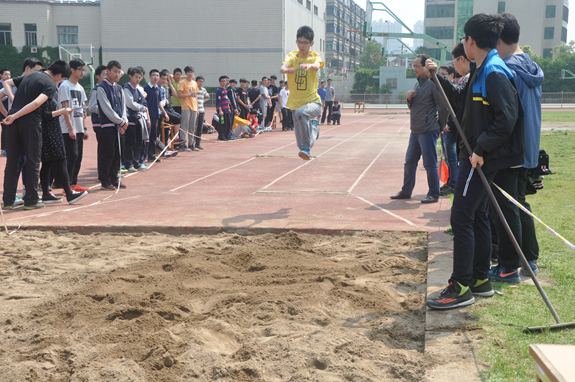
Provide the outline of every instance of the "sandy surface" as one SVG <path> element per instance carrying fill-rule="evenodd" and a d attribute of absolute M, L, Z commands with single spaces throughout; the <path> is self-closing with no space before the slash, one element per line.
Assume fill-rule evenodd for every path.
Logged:
<path fill-rule="evenodd" d="M 21 231 L 11 236 L 0 234 L 0 381 L 385 381 L 412 381 L 421 379 L 430 364 L 438 365 L 438 358 L 423 355 L 425 313 L 424 308 L 427 238 L 409 233 L 365 232 L 335 237 L 288 232 L 278 235 L 241 236 L 233 234 L 210 236 L 169 236 L 157 234 L 81 234 Z"/>

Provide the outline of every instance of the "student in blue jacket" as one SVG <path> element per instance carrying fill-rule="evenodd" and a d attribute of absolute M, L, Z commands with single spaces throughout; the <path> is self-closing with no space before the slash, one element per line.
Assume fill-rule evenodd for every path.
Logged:
<path fill-rule="evenodd" d="M 462 108 L 461 130 L 471 146 L 472 152 L 468 152 L 463 142 L 459 142 L 459 170 L 451 213 L 451 223 L 454 236 L 453 271 L 447 286 L 438 297 L 427 301 L 427 306 L 433 309 L 449 309 L 472 304 L 475 300 L 473 295 L 492 296 L 494 292 L 489 277 L 491 253 L 491 233 L 488 215 L 488 194 L 475 168 L 480 165 L 489 185 L 498 170 L 524 165 L 525 137 L 524 114 L 512 73 L 499 56 L 496 49 L 504 23 L 500 15 L 476 14 L 466 22 L 462 41 L 467 57 L 475 62 L 470 66 L 470 79 L 463 89 L 442 75 L 437 76 L 451 104 Z M 429 59 L 426 63 L 427 69 L 437 71 L 437 65 Z"/>
<path fill-rule="evenodd" d="M 525 112 L 525 161 L 522 166 L 502 169 L 497 172 L 493 181 L 529 210 L 531 209 L 525 197 L 529 169 L 537 167 L 538 163 L 541 123 L 541 98 L 544 75 L 543 71 L 530 57 L 522 51 L 518 44 L 520 33 L 520 26 L 516 18 L 511 13 L 504 13 L 500 14 L 505 24 L 497 48 L 498 53 L 513 74 L 521 102 Z M 495 195 L 504 215 L 532 270 L 537 274 L 538 270 L 537 262 L 539 253 L 539 249 L 534 222 L 531 216 L 523 212 L 506 198 L 499 190 L 492 186 Z M 519 257 L 500 220 L 496 219 L 495 225 L 499 242 L 498 259 L 498 265 L 490 270 L 490 279 L 499 282 L 520 282 L 519 269 L 521 265 Z M 522 270 L 528 275 L 527 269 Z"/>

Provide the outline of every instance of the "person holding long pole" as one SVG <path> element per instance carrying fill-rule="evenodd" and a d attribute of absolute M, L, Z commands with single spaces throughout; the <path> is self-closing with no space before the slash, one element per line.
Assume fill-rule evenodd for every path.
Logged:
<path fill-rule="evenodd" d="M 524 161 L 525 139 L 524 114 L 512 73 L 498 55 L 496 48 L 504 22 L 499 15 L 477 14 L 468 20 L 464 28 L 465 36 L 462 41 L 467 57 L 472 61 L 469 83 L 463 89 L 442 76 L 437 76 L 451 104 L 464 109 L 461 122 L 463 133 L 473 151 L 469 153 L 464 144 L 460 144 L 459 160 L 460 164 L 451 214 L 451 221 L 454 237 L 453 271 L 447 286 L 438 297 L 427 301 L 426 305 L 433 309 L 449 309 L 473 304 L 475 300 L 473 295 L 492 296 L 494 291 L 489 280 L 491 249 L 491 234 L 488 215 L 488 194 L 475 167 L 480 167 L 488 183 L 492 182 L 497 170 L 522 165 Z M 437 64 L 427 59 L 426 67 L 430 74 L 437 71 Z"/>

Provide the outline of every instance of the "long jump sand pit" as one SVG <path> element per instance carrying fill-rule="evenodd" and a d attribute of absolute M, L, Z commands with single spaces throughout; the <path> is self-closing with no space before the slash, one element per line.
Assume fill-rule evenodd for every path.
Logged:
<path fill-rule="evenodd" d="M 437 362 L 424 354 L 425 294 L 427 238 L 422 234 L 391 232 L 360 232 L 338 235 L 322 235 L 291 232 L 261 234 L 169 235 L 154 233 L 93 233 L 85 235 L 67 232 L 22 231 L 0 239 L 0 381 L 365 381 L 422 381 L 426 367 Z"/>

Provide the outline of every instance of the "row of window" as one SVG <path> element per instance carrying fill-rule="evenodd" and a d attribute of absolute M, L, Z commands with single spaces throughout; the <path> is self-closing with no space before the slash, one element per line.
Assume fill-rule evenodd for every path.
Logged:
<path fill-rule="evenodd" d="M 455 15 L 455 4 L 444 4 L 442 5 L 427 5 L 426 10 L 426 18 L 433 18 L 454 17 Z"/>
<path fill-rule="evenodd" d="M 556 16 L 556 5 L 549 5 L 547 6 L 546 7 L 545 14 L 545 18 L 555 18 Z M 502 1 L 498 3 L 498 13 L 504 13 L 506 9 L 506 2 Z M 564 6 L 563 7 L 563 21 L 568 22 L 569 11 L 568 7 Z"/>
<path fill-rule="evenodd" d="M 544 39 L 549 40 L 547 39 L 551 39 L 551 40 L 555 38 L 555 33 L 554 27 L 546 27 L 544 31 Z M 561 41 L 566 43 L 567 41 L 567 35 L 568 31 L 565 27 L 561 27 Z"/>
<path fill-rule="evenodd" d="M 335 50 L 342 53 L 349 54 L 352 56 L 357 57 L 362 53 L 362 49 L 360 47 L 359 49 L 353 48 L 347 45 L 342 42 L 336 41 L 326 41 L 326 45 L 325 47 L 326 51 L 329 50 Z"/>
<path fill-rule="evenodd" d="M 57 26 L 58 44 L 78 44 L 78 26 Z M 24 24 L 24 29 L 25 45 L 30 46 L 34 46 L 38 45 L 37 30 L 37 24 Z M 0 24 L 0 45 L 12 45 L 12 24 Z"/>
<path fill-rule="evenodd" d="M 306 8 L 311 11 L 311 7 L 312 5 L 311 0 L 306 0 Z M 317 17 L 318 15 L 318 7 L 314 5 L 313 7 L 314 9 L 314 13 Z M 298 4 L 299 3 L 303 5 L 303 0 L 298 0 Z"/>
<path fill-rule="evenodd" d="M 338 17 L 344 21 L 348 23 L 357 30 L 363 29 L 363 19 L 360 19 L 359 16 L 355 17 L 352 15 L 348 14 L 336 7 L 331 5 L 326 7 L 326 15 L 333 15 Z"/>

